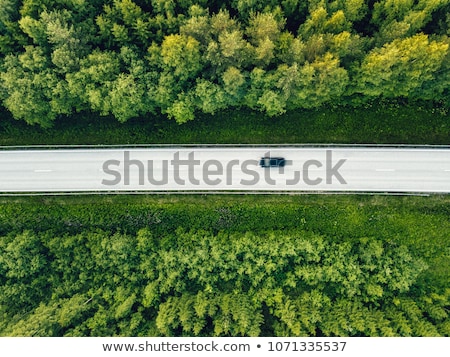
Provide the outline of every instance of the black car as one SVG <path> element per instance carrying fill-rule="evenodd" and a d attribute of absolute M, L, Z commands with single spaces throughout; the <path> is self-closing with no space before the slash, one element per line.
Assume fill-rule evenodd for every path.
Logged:
<path fill-rule="evenodd" d="M 285 165 L 285 159 L 281 157 L 262 157 L 259 163 L 261 167 L 284 167 Z"/>

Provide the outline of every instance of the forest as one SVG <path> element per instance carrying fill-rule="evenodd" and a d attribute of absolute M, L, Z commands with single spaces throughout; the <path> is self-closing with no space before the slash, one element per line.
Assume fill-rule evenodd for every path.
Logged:
<path fill-rule="evenodd" d="M 6 336 L 450 336 L 449 301 L 450 197 L 280 196 L 269 197 L 209 196 L 85 196 L 87 197 L 5 198 L 0 199 L 0 335 Z"/>
<path fill-rule="evenodd" d="M 109 115 L 121 122 L 134 118 L 161 114 L 181 124 L 192 120 L 200 113 L 212 114 L 228 109 L 249 109 L 272 117 L 298 109 L 332 106 L 360 107 L 380 101 L 399 101 L 405 103 L 428 101 L 445 108 L 450 107 L 450 4 L 448 0 L 282 0 L 227 0 L 223 1 L 191 0 L 23 0 L 0 0 L 0 98 L 4 106 L 15 118 L 47 128 L 52 126 L 56 119 L 81 112 Z"/>

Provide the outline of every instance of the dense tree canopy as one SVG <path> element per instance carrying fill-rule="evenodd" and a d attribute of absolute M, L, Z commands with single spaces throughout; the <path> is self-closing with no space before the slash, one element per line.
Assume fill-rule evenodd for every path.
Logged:
<path fill-rule="evenodd" d="M 28 231 L 1 237 L 0 242 L 0 335 L 79 336 L 300 336 L 436 336 L 450 334 L 447 306 L 450 291 L 438 294 L 419 292 L 415 286 L 416 278 L 428 267 L 422 260 L 412 255 L 405 247 L 366 238 L 336 243 L 314 233 L 303 231 L 289 234 L 276 231 L 267 234 L 190 232 L 178 229 L 174 235 L 156 236 L 150 228 L 143 228 L 135 234 L 109 233 L 101 230 L 84 232 L 76 235 L 54 236 L 50 231 L 39 233 Z"/>
<path fill-rule="evenodd" d="M 168 1 L 124 0 L 72 1 L 0 0 L 0 97 L 5 107 L 18 119 L 48 127 L 60 115 L 86 110 L 105 115 L 111 114 L 122 122 L 134 117 L 161 111 L 180 123 L 194 119 L 196 112 L 212 113 L 230 107 L 249 107 L 272 116 L 299 108 L 315 108 L 325 105 L 359 105 L 376 100 L 433 100 L 444 106 L 450 106 L 450 16 L 449 0 L 378 0 L 369 2 L 358 0 L 222 1 Z"/>
<path fill-rule="evenodd" d="M 17 197 L 0 201 L 0 336 L 301 336 L 450 336 L 449 248 L 450 244 L 449 198 L 442 196 L 423 197 L 367 196 L 242 196 L 116 196 Z"/>

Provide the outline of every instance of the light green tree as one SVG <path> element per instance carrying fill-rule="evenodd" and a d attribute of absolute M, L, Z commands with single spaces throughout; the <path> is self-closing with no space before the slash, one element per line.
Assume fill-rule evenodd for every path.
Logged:
<path fill-rule="evenodd" d="M 170 35 L 165 38 L 161 46 L 162 63 L 180 80 L 184 81 L 194 77 L 201 70 L 202 66 L 198 41 L 191 37 L 175 34 L 177 35 Z"/>
<path fill-rule="evenodd" d="M 365 57 L 357 76 L 357 86 L 356 91 L 370 97 L 377 97 L 381 96 L 389 98 L 393 98 L 401 96 L 406 97 L 426 83 L 434 80 L 438 70 L 442 65 L 449 48 L 448 44 L 437 41 L 430 41 L 427 35 L 420 34 L 401 40 L 396 40 L 391 43 L 379 48 L 373 50 Z"/>

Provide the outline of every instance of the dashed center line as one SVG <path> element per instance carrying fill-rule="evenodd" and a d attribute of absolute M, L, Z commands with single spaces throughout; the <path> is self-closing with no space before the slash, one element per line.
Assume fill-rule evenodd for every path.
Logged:
<path fill-rule="evenodd" d="M 34 172 L 38 173 L 51 172 L 54 170 L 46 169 L 36 169 L 38 170 L 34 170 Z"/>
<path fill-rule="evenodd" d="M 393 172 L 396 170 L 394 169 L 376 169 L 376 171 L 381 172 Z"/>

